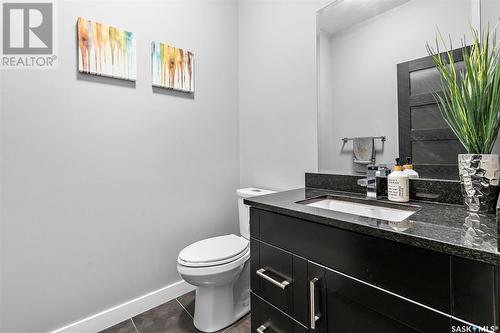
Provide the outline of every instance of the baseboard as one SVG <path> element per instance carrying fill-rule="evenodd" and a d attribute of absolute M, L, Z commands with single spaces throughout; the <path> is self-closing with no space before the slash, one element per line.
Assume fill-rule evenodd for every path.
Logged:
<path fill-rule="evenodd" d="M 139 297 L 103 311 L 53 331 L 50 333 L 83 333 L 98 332 L 134 316 L 171 300 L 177 297 L 193 290 L 193 286 L 188 284 L 184 281 L 179 281 Z"/>

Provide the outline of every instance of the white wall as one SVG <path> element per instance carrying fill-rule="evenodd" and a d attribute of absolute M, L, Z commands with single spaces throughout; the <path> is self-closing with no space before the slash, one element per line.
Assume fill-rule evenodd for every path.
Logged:
<path fill-rule="evenodd" d="M 240 177 L 242 186 L 252 185 L 281 190 L 304 186 L 304 171 L 317 171 L 317 129 L 316 54 L 316 11 L 325 5 L 329 1 L 313 0 L 239 0 L 239 103 L 240 125 Z"/>
<path fill-rule="evenodd" d="M 485 30 L 489 28 L 492 33 L 495 29 L 497 40 L 500 40 L 500 1 L 496 0 L 481 0 L 481 29 Z M 500 134 L 499 134 L 492 153 L 500 154 Z"/>
<path fill-rule="evenodd" d="M 333 112 L 320 112 L 319 110 L 332 110 L 334 101 L 332 92 L 334 88 L 333 72 L 332 66 L 333 64 L 332 60 L 333 54 L 332 39 L 330 34 L 326 31 L 322 30 L 318 30 L 318 45 L 317 49 L 318 55 L 318 67 L 317 71 L 318 79 L 318 128 L 318 168 L 321 170 L 325 169 L 325 163 L 329 163 L 330 159 L 335 157 L 338 153 L 337 151 L 332 151 L 332 146 L 329 144 L 322 144 L 338 141 L 338 133 L 333 131 L 335 124 L 337 115 Z"/>
<path fill-rule="evenodd" d="M 489 26 L 490 31 L 495 31 L 497 40 L 500 40 L 500 1 L 496 0 L 481 0 L 481 29 L 486 30 Z M 500 133 L 493 149 L 493 153 L 500 154 Z"/>
<path fill-rule="evenodd" d="M 481 28 L 484 29 L 490 28 L 491 31 L 496 26 L 497 39 L 500 39 L 500 1 L 496 0 L 481 0 Z"/>
<path fill-rule="evenodd" d="M 414 0 L 334 35 L 326 46 L 331 47 L 330 72 L 332 79 L 332 87 L 330 93 L 320 86 L 320 94 L 330 94 L 333 102 L 330 109 L 321 107 L 319 111 L 320 118 L 333 118 L 334 121 L 319 122 L 319 171 L 353 172 L 352 153 L 352 141 L 343 146 L 341 137 L 370 136 L 387 135 L 387 140 L 383 147 L 380 141 L 376 141 L 376 163 L 393 163 L 394 158 L 398 156 L 397 64 L 428 55 L 425 46 L 427 42 L 434 42 L 437 26 L 446 38 L 451 35 L 454 47 L 460 47 L 463 36 L 469 34 L 468 23 L 473 17 L 471 0 Z M 454 15 L 449 15 L 452 6 Z"/>
<path fill-rule="evenodd" d="M 83 1 L 59 2 L 59 69 L 43 71 L 2 71 L 0 95 L 1 209 L 1 332 L 40 332 L 54 329 L 179 280 L 176 269 L 176 258 L 179 250 L 193 241 L 210 236 L 238 231 L 235 190 L 239 185 L 238 74 L 238 3 L 232 0 L 183 1 Z M 134 87 L 124 81 L 77 75 L 76 22 L 78 15 L 135 32 L 137 37 L 138 80 Z M 190 98 L 152 91 L 150 72 L 150 44 L 152 40 L 164 41 L 194 51 L 196 59 L 196 95 Z"/>

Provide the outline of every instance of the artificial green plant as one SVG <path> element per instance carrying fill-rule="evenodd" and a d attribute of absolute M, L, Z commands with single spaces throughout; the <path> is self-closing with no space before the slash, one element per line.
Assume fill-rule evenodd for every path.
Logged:
<path fill-rule="evenodd" d="M 500 43 L 496 41 L 496 36 L 488 31 L 483 33 L 480 40 L 477 30 L 471 29 L 473 42 L 471 45 L 462 48 L 464 69 L 459 69 L 452 50 L 451 41 L 448 46 L 440 34 L 437 36 L 435 49 L 427 43 L 427 50 L 433 59 L 441 79 L 442 92 L 433 93 L 443 117 L 469 154 L 490 154 L 496 141 L 500 126 Z M 440 44 L 449 50 L 441 54 L 439 48 Z"/>

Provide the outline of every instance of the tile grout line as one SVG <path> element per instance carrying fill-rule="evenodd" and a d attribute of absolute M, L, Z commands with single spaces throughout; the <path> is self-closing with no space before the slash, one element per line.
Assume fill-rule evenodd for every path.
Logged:
<path fill-rule="evenodd" d="M 133 322 L 133 318 L 130 318 L 131 321 L 135 329 L 136 333 L 140 333 L 139 332 L 136 326 L 134 320 Z"/>
<path fill-rule="evenodd" d="M 177 298 L 176 299 L 176 300 L 178 303 L 182 308 L 191 318 L 192 319 L 194 320 L 193 316 L 188 312 L 190 311 L 187 311 L 187 310 Z"/>

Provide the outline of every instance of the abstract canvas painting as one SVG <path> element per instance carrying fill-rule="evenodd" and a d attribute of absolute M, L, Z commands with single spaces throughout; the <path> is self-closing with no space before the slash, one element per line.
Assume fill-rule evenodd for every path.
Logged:
<path fill-rule="evenodd" d="M 110 26 L 81 18 L 79 16 L 77 25 L 78 35 L 78 67 L 80 72 L 134 81 L 136 80 L 136 42 L 133 33 Z"/>
<path fill-rule="evenodd" d="M 152 82 L 153 86 L 166 88 L 185 92 L 194 93 L 194 53 L 159 42 L 152 42 Z"/>

